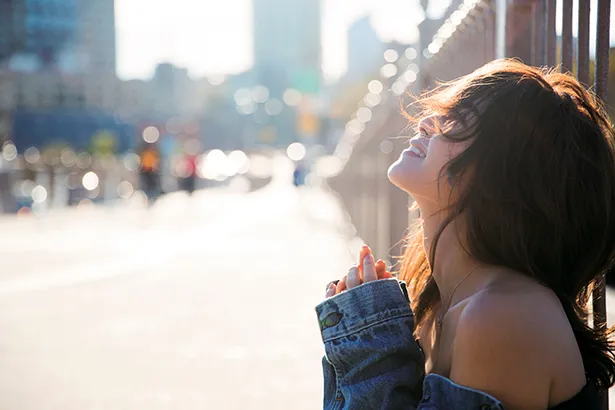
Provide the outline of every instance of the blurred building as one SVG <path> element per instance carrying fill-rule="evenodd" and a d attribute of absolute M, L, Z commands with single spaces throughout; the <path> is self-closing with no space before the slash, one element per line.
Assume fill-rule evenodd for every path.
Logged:
<path fill-rule="evenodd" d="M 258 82 L 268 88 L 272 96 L 281 97 L 285 89 L 290 88 L 296 89 L 304 93 L 318 93 L 322 79 L 321 70 L 322 61 L 321 42 L 321 5 L 319 0 L 306 1 L 302 0 L 254 0 L 254 69 Z"/>
<path fill-rule="evenodd" d="M 115 75 L 115 31 L 114 0 L 5 0 L 0 3 L 0 69 L 23 72 L 58 71 L 65 73 L 93 72 L 110 75 Z"/>
<path fill-rule="evenodd" d="M 177 67 L 167 62 L 157 65 L 154 76 L 151 81 L 152 102 L 152 107 L 155 112 L 160 115 L 165 115 L 196 114 L 202 106 L 199 102 L 199 98 L 197 90 L 195 86 L 195 81 L 189 77 L 187 69 Z"/>
<path fill-rule="evenodd" d="M 345 82 L 352 82 L 364 80 L 366 77 L 371 76 L 379 69 L 383 62 L 383 54 L 385 50 L 385 46 L 371 24 L 371 20 L 370 16 L 365 16 L 352 24 L 348 31 L 348 64 L 347 73 L 344 79 Z"/>
<path fill-rule="evenodd" d="M 302 124 L 312 124 L 313 113 L 301 107 L 312 107 L 315 104 L 304 104 L 300 107 L 288 103 L 286 91 L 291 89 L 293 94 L 300 93 L 303 102 L 315 101 L 321 90 L 322 76 L 321 25 L 321 7 L 320 0 L 307 1 L 303 0 L 253 0 L 254 20 L 254 82 L 253 87 L 255 107 L 248 115 L 253 126 L 246 128 L 244 141 L 253 141 L 248 144 L 284 146 L 301 138 L 312 138 L 315 132 L 313 129 L 306 129 Z"/>
<path fill-rule="evenodd" d="M 77 22 L 77 45 L 80 65 L 83 71 L 88 73 L 115 77 L 116 71 L 116 47 L 115 14 L 114 0 L 69 0 L 77 2 L 78 17 Z M 68 0 L 43 0 L 61 3 Z"/>
<path fill-rule="evenodd" d="M 67 54 L 73 49 L 77 31 L 77 7 L 76 0 L 48 0 L 44 1 L 26 0 L 8 0 L 0 3 L 0 60 L 5 69 L 29 71 L 36 71 L 56 66 L 64 59 L 70 58 Z"/>

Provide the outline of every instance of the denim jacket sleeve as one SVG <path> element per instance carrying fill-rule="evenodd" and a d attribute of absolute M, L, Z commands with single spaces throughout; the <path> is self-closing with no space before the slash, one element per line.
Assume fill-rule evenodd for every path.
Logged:
<path fill-rule="evenodd" d="M 325 349 L 323 361 L 324 387 L 324 410 L 367 410 L 371 409 L 386 410 L 427 410 L 460 409 L 494 410 L 503 408 L 498 400 L 482 392 L 458 385 L 446 378 L 436 375 L 424 376 L 424 357 L 413 336 L 414 318 L 405 289 L 405 284 L 393 278 L 366 283 L 322 302 L 316 308 Z"/>

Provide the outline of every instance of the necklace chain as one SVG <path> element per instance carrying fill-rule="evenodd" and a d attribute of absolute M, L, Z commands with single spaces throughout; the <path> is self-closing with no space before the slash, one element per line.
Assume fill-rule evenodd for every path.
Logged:
<path fill-rule="evenodd" d="M 445 305 L 441 315 L 437 318 L 437 321 L 438 327 L 442 327 L 443 319 L 450 307 L 450 304 L 452 300 L 454 293 L 464 280 L 468 278 L 470 275 L 472 273 L 482 265 L 483 264 L 479 263 L 467 272 L 459 281 L 454 287 L 451 292 L 448 298 L 446 305 Z"/>

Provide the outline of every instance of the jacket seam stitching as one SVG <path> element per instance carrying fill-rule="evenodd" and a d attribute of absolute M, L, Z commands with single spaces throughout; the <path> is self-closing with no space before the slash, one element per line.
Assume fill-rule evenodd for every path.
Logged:
<path fill-rule="evenodd" d="M 335 374 L 335 380 L 336 384 L 335 397 L 334 396 L 333 401 L 334 404 L 333 409 L 341 408 L 340 407 L 341 403 L 343 403 L 343 401 L 336 400 L 339 396 L 344 397 L 341 391 L 340 384 L 340 374 L 338 370 L 336 365 L 334 363 L 330 362 L 332 367 L 333 367 Z"/>

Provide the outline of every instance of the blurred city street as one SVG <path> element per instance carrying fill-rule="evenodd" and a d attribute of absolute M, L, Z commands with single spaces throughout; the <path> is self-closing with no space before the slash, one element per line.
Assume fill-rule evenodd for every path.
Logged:
<path fill-rule="evenodd" d="M 39 217 L 4 216 L 0 223 L 0 253 L 4 266 L 0 281 L 0 410 L 185 409 L 313 409 L 321 407 L 322 385 L 320 358 L 323 352 L 313 307 L 322 299 L 326 282 L 343 274 L 352 263 L 344 217 L 336 201 L 318 188 L 295 189 L 291 184 L 292 165 L 280 159 L 275 167 L 277 173 L 271 185 L 252 193 L 235 193 L 225 188 L 197 191 L 193 197 L 180 193 L 167 196 L 148 209 L 140 206 L 90 207 L 54 211 Z"/>
<path fill-rule="evenodd" d="M 290 182 L 291 163 L 277 157 L 272 184 L 253 193 L 237 193 L 226 187 L 199 191 L 192 197 L 179 192 L 166 197 L 150 208 L 135 205 L 72 208 L 34 217 L 5 216 L 1 221 L 0 252 L 5 268 L 0 277 L 0 410 L 205 409 L 316 409 L 321 407 L 322 385 L 320 358 L 323 353 L 313 308 L 322 299 L 324 284 L 346 272 L 353 260 L 352 253 L 359 245 L 336 199 L 318 187 L 296 190 Z"/>

